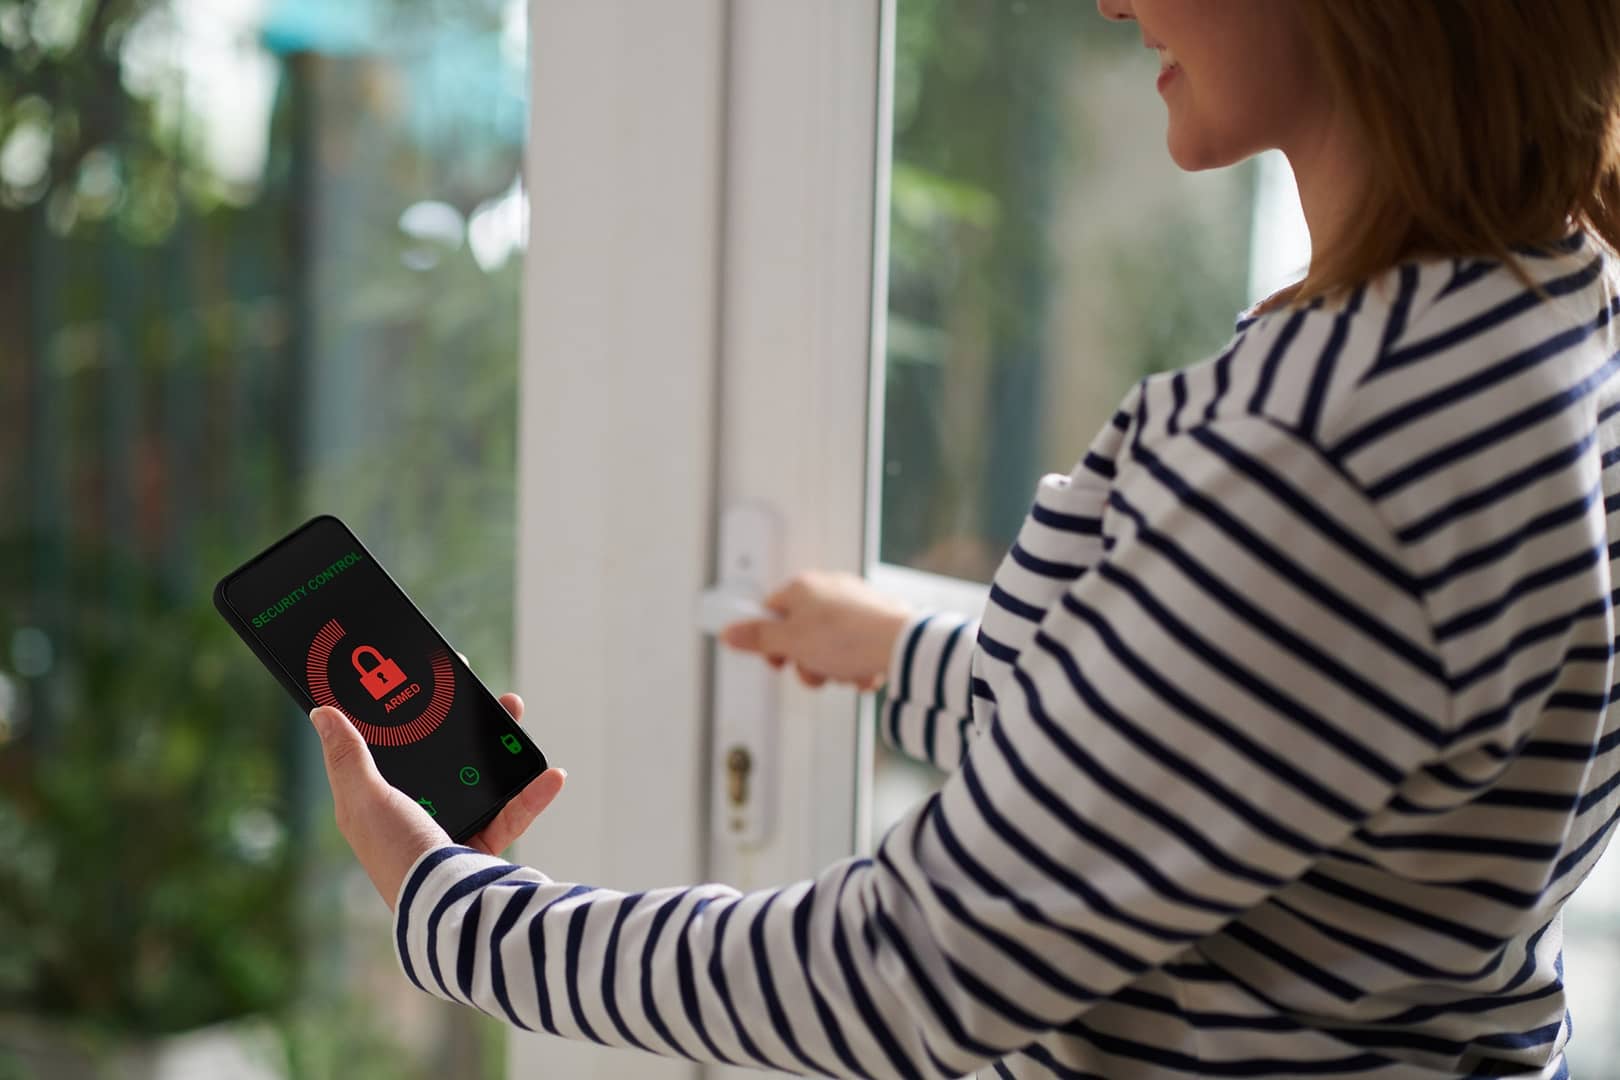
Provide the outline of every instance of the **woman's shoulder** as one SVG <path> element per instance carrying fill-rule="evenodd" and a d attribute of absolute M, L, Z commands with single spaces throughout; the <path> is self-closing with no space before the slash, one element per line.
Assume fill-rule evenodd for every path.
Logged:
<path fill-rule="evenodd" d="M 1188 367 L 1148 376 L 1130 395 L 1141 438 L 1174 434 L 1195 423 L 1259 417 L 1292 430 L 1328 450 L 1345 448 L 1345 440 L 1377 423 L 1397 427 L 1390 418 L 1459 404 L 1467 395 L 1446 396 L 1447 387 L 1468 387 L 1468 380 L 1524 374 L 1498 367 L 1522 355 L 1528 368 L 1534 355 L 1614 317 L 1616 259 L 1579 231 L 1556 248 L 1522 257 L 1523 269 L 1549 295 L 1545 298 L 1526 286 L 1506 263 L 1497 260 L 1447 257 L 1409 259 L 1336 298 L 1317 298 L 1299 307 L 1280 306 L 1261 314 L 1257 303 L 1239 314 L 1233 335 L 1220 351 Z"/>

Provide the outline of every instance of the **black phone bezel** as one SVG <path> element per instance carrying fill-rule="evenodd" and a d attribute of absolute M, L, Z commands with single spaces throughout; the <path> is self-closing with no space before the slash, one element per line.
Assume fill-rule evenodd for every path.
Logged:
<path fill-rule="evenodd" d="M 453 647 L 349 526 L 334 514 L 323 513 L 311 518 L 221 578 L 213 590 L 213 602 L 216 609 L 265 667 L 307 714 L 317 705 L 303 685 L 287 671 L 258 637 L 244 618 L 231 605 L 226 593 L 228 586 L 306 531 L 323 522 L 329 522 L 340 528 L 423 621 L 442 645 L 454 652 Z M 499 714 L 506 717 L 512 732 L 535 753 L 539 760 L 538 769 L 496 800 L 488 811 L 477 818 L 459 834 L 450 834 L 454 843 L 464 843 L 489 824 L 502 809 L 549 766 L 545 754 L 505 709 L 467 664 L 462 664 L 477 693 L 482 694 Z"/>

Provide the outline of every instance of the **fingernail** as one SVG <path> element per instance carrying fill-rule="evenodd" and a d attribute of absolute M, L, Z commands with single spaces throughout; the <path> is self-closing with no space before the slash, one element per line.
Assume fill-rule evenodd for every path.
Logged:
<path fill-rule="evenodd" d="M 327 732 L 330 721 L 328 710 L 324 707 L 317 707 L 310 712 L 309 717 L 318 734 L 324 738 Z"/>

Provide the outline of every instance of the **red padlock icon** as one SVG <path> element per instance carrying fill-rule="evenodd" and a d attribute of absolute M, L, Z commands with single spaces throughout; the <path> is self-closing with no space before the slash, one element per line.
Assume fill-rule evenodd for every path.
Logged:
<path fill-rule="evenodd" d="M 368 645 L 361 645 L 353 650 L 351 657 L 352 664 L 359 675 L 361 684 L 375 700 L 380 700 L 391 691 L 405 682 L 405 676 L 399 667 L 392 659 L 384 658 L 378 650 Z M 369 654 L 375 661 L 375 665 L 369 668 L 362 665 L 361 654 Z"/>

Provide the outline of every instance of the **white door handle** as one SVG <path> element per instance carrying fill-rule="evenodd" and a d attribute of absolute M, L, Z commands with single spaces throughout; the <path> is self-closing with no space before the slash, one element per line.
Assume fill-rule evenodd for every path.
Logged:
<path fill-rule="evenodd" d="M 715 841 L 745 851 L 765 844 L 775 819 L 775 804 L 780 795 L 777 778 L 778 679 L 763 657 L 717 644 L 713 656 L 713 760 L 711 766 L 711 806 Z M 766 589 L 781 580 L 781 528 L 779 516 L 763 503 L 744 503 L 730 508 L 722 515 L 719 542 L 719 581 L 699 597 L 697 625 L 712 635 L 737 620 L 777 617 L 760 603 Z"/>
<path fill-rule="evenodd" d="M 759 599 L 723 586 L 716 586 L 701 594 L 697 621 L 700 628 L 707 634 L 717 635 L 726 627 L 738 621 L 776 618 L 776 614 L 762 604 Z"/>

